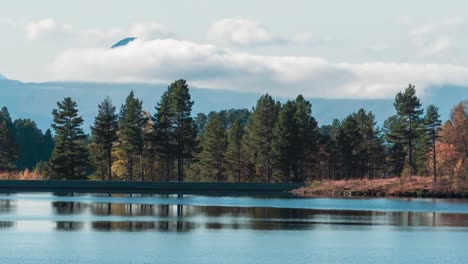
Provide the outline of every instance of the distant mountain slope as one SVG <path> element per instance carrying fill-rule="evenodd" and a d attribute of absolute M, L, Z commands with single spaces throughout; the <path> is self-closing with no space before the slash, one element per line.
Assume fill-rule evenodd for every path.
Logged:
<path fill-rule="evenodd" d="M 85 129 L 89 132 L 89 127 L 92 123 L 97 111 L 97 106 L 107 95 L 111 98 L 115 105 L 119 108 L 132 89 L 137 96 L 143 100 L 144 108 L 154 114 L 156 105 L 167 85 L 131 84 L 70 83 L 66 82 L 26 83 L 14 80 L 0 79 L 0 106 L 7 106 L 13 118 L 30 118 L 36 121 L 39 127 L 44 130 L 50 127 L 52 120 L 51 112 L 56 106 L 56 102 L 68 96 L 72 97 L 78 104 L 80 112 L 85 120 Z M 357 100 L 345 99 L 325 99 L 309 98 L 313 105 L 313 113 L 320 125 L 332 123 L 333 118 L 341 119 L 350 113 L 362 107 L 375 113 L 377 119 L 380 125 L 389 116 L 394 114 L 393 100 L 379 100 L 375 99 L 369 100 L 361 99 Z M 194 114 L 201 112 L 207 113 L 211 111 L 233 108 L 252 108 L 261 94 L 220 90 L 206 89 L 191 87 L 192 98 L 195 102 L 193 109 Z M 442 117 L 446 120 L 452 106 L 463 99 L 468 99 L 468 87 L 442 87 L 433 90 L 432 94 L 427 94 L 420 99 L 425 106 L 433 103 L 439 106 Z M 278 100 L 285 102 L 286 98 L 274 97 Z"/>
<path fill-rule="evenodd" d="M 137 38 L 133 37 L 130 37 L 123 39 L 114 44 L 111 48 L 114 48 L 127 45 L 130 42 L 134 41 Z"/>

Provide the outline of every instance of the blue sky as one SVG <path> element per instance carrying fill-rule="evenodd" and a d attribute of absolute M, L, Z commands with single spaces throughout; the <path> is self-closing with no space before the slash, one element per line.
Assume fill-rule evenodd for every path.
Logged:
<path fill-rule="evenodd" d="M 222 1 L 208 0 L 186 1 L 179 0 L 165 1 L 92 1 L 88 0 L 72 1 L 49 0 L 35 1 L 16 0 L 3 2 L 0 11 L 0 72 L 9 78 L 25 81 L 74 81 L 111 82 L 166 83 L 178 78 L 185 78 L 198 87 L 244 91 L 267 92 L 281 96 L 291 96 L 301 93 L 307 96 L 330 98 L 390 98 L 410 82 L 415 83 L 420 93 L 426 93 L 433 87 L 448 85 L 468 86 L 468 55 L 464 50 L 468 45 L 467 2 L 463 1 L 372 1 L 368 0 L 342 1 L 333 0 L 325 1 L 298 0 L 282 1 Z M 116 41 L 129 36 L 139 38 L 125 47 L 109 49 Z"/>

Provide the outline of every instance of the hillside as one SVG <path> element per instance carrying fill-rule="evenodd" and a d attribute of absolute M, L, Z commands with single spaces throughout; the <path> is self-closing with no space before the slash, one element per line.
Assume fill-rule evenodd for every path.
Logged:
<path fill-rule="evenodd" d="M 98 103 L 108 95 L 116 105 L 120 106 L 129 92 L 133 90 L 137 96 L 143 100 L 144 108 L 152 113 L 157 102 L 168 84 L 151 85 L 147 84 L 120 84 L 98 83 L 58 82 L 28 83 L 4 78 L 0 76 L 0 106 L 7 106 L 13 118 L 30 118 L 36 121 L 39 127 L 44 130 L 50 127 L 52 120 L 51 113 L 57 102 L 65 97 L 70 96 L 78 103 L 80 112 L 85 120 L 85 128 L 88 132 L 97 110 Z M 318 121 L 319 125 L 328 124 L 335 118 L 343 118 L 350 113 L 362 107 L 373 112 L 380 125 L 386 118 L 394 113 L 393 100 L 365 99 L 354 100 L 350 99 L 322 99 L 318 93 L 317 98 L 309 98 L 313 105 L 313 114 Z M 205 89 L 191 86 L 192 99 L 195 103 L 193 109 L 194 114 L 201 112 L 206 113 L 233 108 L 250 108 L 254 106 L 260 94 L 256 93 L 239 92 L 223 90 Z M 451 107 L 461 100 L 468 98 L 468 87 L 447 87 L 432 90 L 433 94 L 421 95 L 423 106 L 434 103 L 439 107 L 443 120 L 447 119 Z M 288 98 L 275 96 L 277 100 L 284 101 Z"/>

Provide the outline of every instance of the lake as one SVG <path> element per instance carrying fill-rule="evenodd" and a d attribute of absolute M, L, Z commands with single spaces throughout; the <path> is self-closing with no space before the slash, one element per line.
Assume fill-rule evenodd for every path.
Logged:
<path fill-rule="evenodd" d="M 183 195 L 76 194 L 72 195 L 45 193 L 21 193 L 17 194 L 0 194 L 0 264 L 45 263 L 55 264 L 72 263 L 112 264 L 125 263 L 282 263 L 464 263 L 468 258 L 468 200 L 417 199 L 311 199 L 260 197 L 227 197 Z"/>

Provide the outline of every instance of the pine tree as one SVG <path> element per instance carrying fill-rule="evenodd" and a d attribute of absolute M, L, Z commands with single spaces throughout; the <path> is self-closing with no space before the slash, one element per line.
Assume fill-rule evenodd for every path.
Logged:
<path fill-rule="evenodd" d="M 76 180 L 85 179 L 88 171 L 88 153 L 85 146 L 86 134 L 85 136 L 82 129 L 83 119 L 78 114 L 77 104 L 69 96 L 61 102 L 57 102 L 58 109 L 54 109 L 52 113 L 53 115 L 54 123 L 52 126 L 56 134 L 56 144 L 49 162 L 49 166 L 51 170 L 50 178 L 60 180 L 66 179 L 69 180 Z"/>
<path fill-rule="evenodd" d="M 414 168 L 414 161 L 413 159 L 414 149 L 416 142 L 420 135 L 420 131 L 418 128 L 420 125 L 420 117 L 423 113 L 423 110 L 421 110 L 421 104 L 419 99 L 416 95 L 416 90 L 414 85 L 410 84 L 409 85 L 404 92 L 401 92 L 396 95 L 394 105 L 398 115 L 400 116 L 400 125 L 401 125 L 398 129 L 398 136 L 401 138 L 399 139 L 404 141 L 407 149 L 408 161 L 409 168 L 411 174 L 413 174 Z"/>
<path fill-rule="evenodd" d="M 193 152 L 196 147 L 196 143 L 197 129 L 191 114 L 193 103 L 191 99 L 187 82 L 181 79 L 176 81 L 169 86 L 168 91 L 170 97 L 174 108 L 174 137 L 176 145 L 177 173 L 177 181 L 184 181 L 184 161 L 191 161 L 193 157 Z"/>
<path fill-rule="evenodd" d="M 387 119 L 384 123 L 384 128 L 385 138 L 387 150 L 387 158 L 390 166 L 394 174 L 400 175 L 403 170 L 405 163 L 406 152 L 405 151 L 405 142 L 401 137 L 400 132 L 402 128 L 401 119 L 398 115 L 393 115 Z"/>
<path fill-rule="evenodd" d="M 15 141 L 18 146 L 19 152 L 18 158 L 15 163 L 17 168 L 21 170 L 27 169 L 32 170 L 38 161 L 42 160 L 46 161 L 51 156 L 42 158 L 42 154 L 44 142 L 44 136 L 41 130 L 37 126 L 35 122 L 29 119 L 16 119 L 14 123 L 16 134 L 14 135 Z"/>
<path fill-rule="evenodd" d="M 107 174 L 107 178 L 110 182 L 112 178 L 112 150 L 114 145 L 118 139 L 117 133 L 118 129 L 118 115 L 115 113 L 116 109 L 108 96 L 98 106 L 98 114 L 95 119 L 94 124 L 91 128 L 92 134 L 92 142 L 95 146 L 94 155 L 93 163 L 99 167 L 102 166 L 104 170 L 101 172 L 103 181 L 104 179 L 104 174 Z"/>
<path fill-rule="evenodd" d="M 14 142 L 10 132 L 7 127 L 6 121 L 0 117 L 0 172 L 5 171 L 11 171 L 16 169 L 14 162 L 17 157 L 17 148 Z"/>
<path fill-rule="evenodd" d="M 199 156 L 200 162 L 202 166 L 201 170 L 201 174 L 204 178 L 216 181 L 226 181 L 226 168 L 227 164 L 226 159 L 226 151 L 227 147 L 226 132 L 223 124 L 220 119 L 219 115 L 216 114 L 211 117 L 208 122 L 205 128 L 204 139 L 202 147 L 202 151 Z"/>
<path fill-rule="evenodd" d="M 243 154 L 242 139 L 244 134 L 244 130 L 239 118 L 236 118 L 228 132 L 228 146 L 226 155 L 229 166 L 229 170 L 237 177 L 237 182 L 241 182 L 242 171 L 243 165 Z"/>
<path fill-rule="evenodd" d="M 367 112 L 361 108 L 357 113 L 353 113 L 353 118 L 357 121 L 362 141 L 361 140 L 358 147 L 359 148 L 355 151 L 359 153 L 360 159 L 358 167 L 360 178 L 366 175 L 370 179 L 374 177 L 374 174 L 378 167 L 381 167 L 385 158 L 383 154 L 384 153 L 383 140 L 380 130 L 376 126 L 375 115 L 371 112 Z"/>
<path fill-rule="evenodd" d="M 430 147 L 432 148 L 433 168 L 433 172 L 434 182 L 437 182 L 437 174 L 436 151 L 436 143 L 440 137 L 439 133 L 441 129 L 441 123 L 440 116 L 438 112 L 438 108 L 434 105 L 429 105 L 426 112 L 426 116 L 424 120 L 425 130 L 430 139 Z"/>
<path fill-rule="evenodd" d="M 175 159 L 176 145 L 174 128 L 175 114 L 174 107 L 171 96 L 168 91 L 165 91 L 161 98 L 161 100 L 156 107 L 156 112 L 153 118 L 153 135 L 154 149 L 157 154 L 162 165 L 163 179 L 167 180 L 171 179 L 171 175 L 173 164 Z"/>
<path fill-rule="evenodd" d="M 144 143 L 143 132 L 142 130 L 147 121 L 144 115 L 142 107 L 142 101 L 134 97 L 134 93 L 132 90 L 127 98 L 125 104 L 121 108 L 119 118 L 119 142 L 120 146 L 127 158 L 127 172 L 128 180 L 133 181 L 133 175 L 135 159 L 139 157 L 141 162 Z"/>
<path fill-rule="evenodd" d="M 270 182 L 272 175 L 272 147 L 273 131 L 274 125 L 277 119 L 280 108 L 280 103 L 274 101 L 270 95 L 266 94 L 259 98 L 256 106 L 251 114 L 246 126 L 248 138 L 246 140 L 247 148 L 251 158 L 255 165 L 257 171 L 263 171 L 266 182 Z"/>
<path fill-rule="evenodd" d="M 11 171 L 17 169 L 14 163 L 18 157 L 18 147 L 15 142 L 14 137 L 15 133 L 14 126 L 9 113 L 6 107 L 2 107 L 0 111 L 0 171 Z"/>
<path fill-rule="evenodd" d="M 299 150 L 297 149 L 299 140 L 298 135 L 298 125 L 294 117 L 296 110 L 294 103 L 288 100 L 282 107 L 279 114 L 273 130 L 272 149 L 275 164 L 279 169 L 279 173 L 284 182 L 289 182 L 291 173 L 295 169 L 297 169 L 297 158 Z"/>
<path fill-rule="evenodd" d="M 351 178 L 356 178 L 359 176 L 361 176 L 357 170 L 359 166 L 360 160 L 360 155 L 359 151 L 362 140 L 362 136 L 359 125 L 356 119 L 355 119 L 352 114 L 347 117 L 341 122 L 341 126 L 338 131 L 337 138 L 337 142 L 342 159 L 341 162 L 342 175 L 348 179 Z"/>
<path fill-rule="evenodd" d="M 45 162 L 49 160 L 55 146 L 55 142 L 50 129 L 47 129 L 45 133 L 44 132 L 43 140 L 41 146 L 41 151 L 40 160 Z"/>
<path fill-rule="evenodd" d="M 7 108 L 8 107 L 2 107 L 2 109 L 0 111 L 0 120 L 3 120 L 4 124 L 5 122 L 6 127 L 9 131 L 10 135 L 13 137 L 16 133 L 14 124 Z"/>
<path fill-rule="evenodd" d="M 317 143 L 319 136 L 317 129 L 317 122 L 312 115 L 312 105 L 309 101 L 305 100 L 303 96 L 299 94 L 294 103 L 295 108 L 294 119 L 297 129 L 297 135 L 294 141 L 295 147 L 295 161 L 292 168 L 293 176 L 293 181 L 298 182 L 303 181 L 305 176 L 304 173 L 306 167 L 311 167 L 312 164 L 316 162 L 318 151 Z"/>

